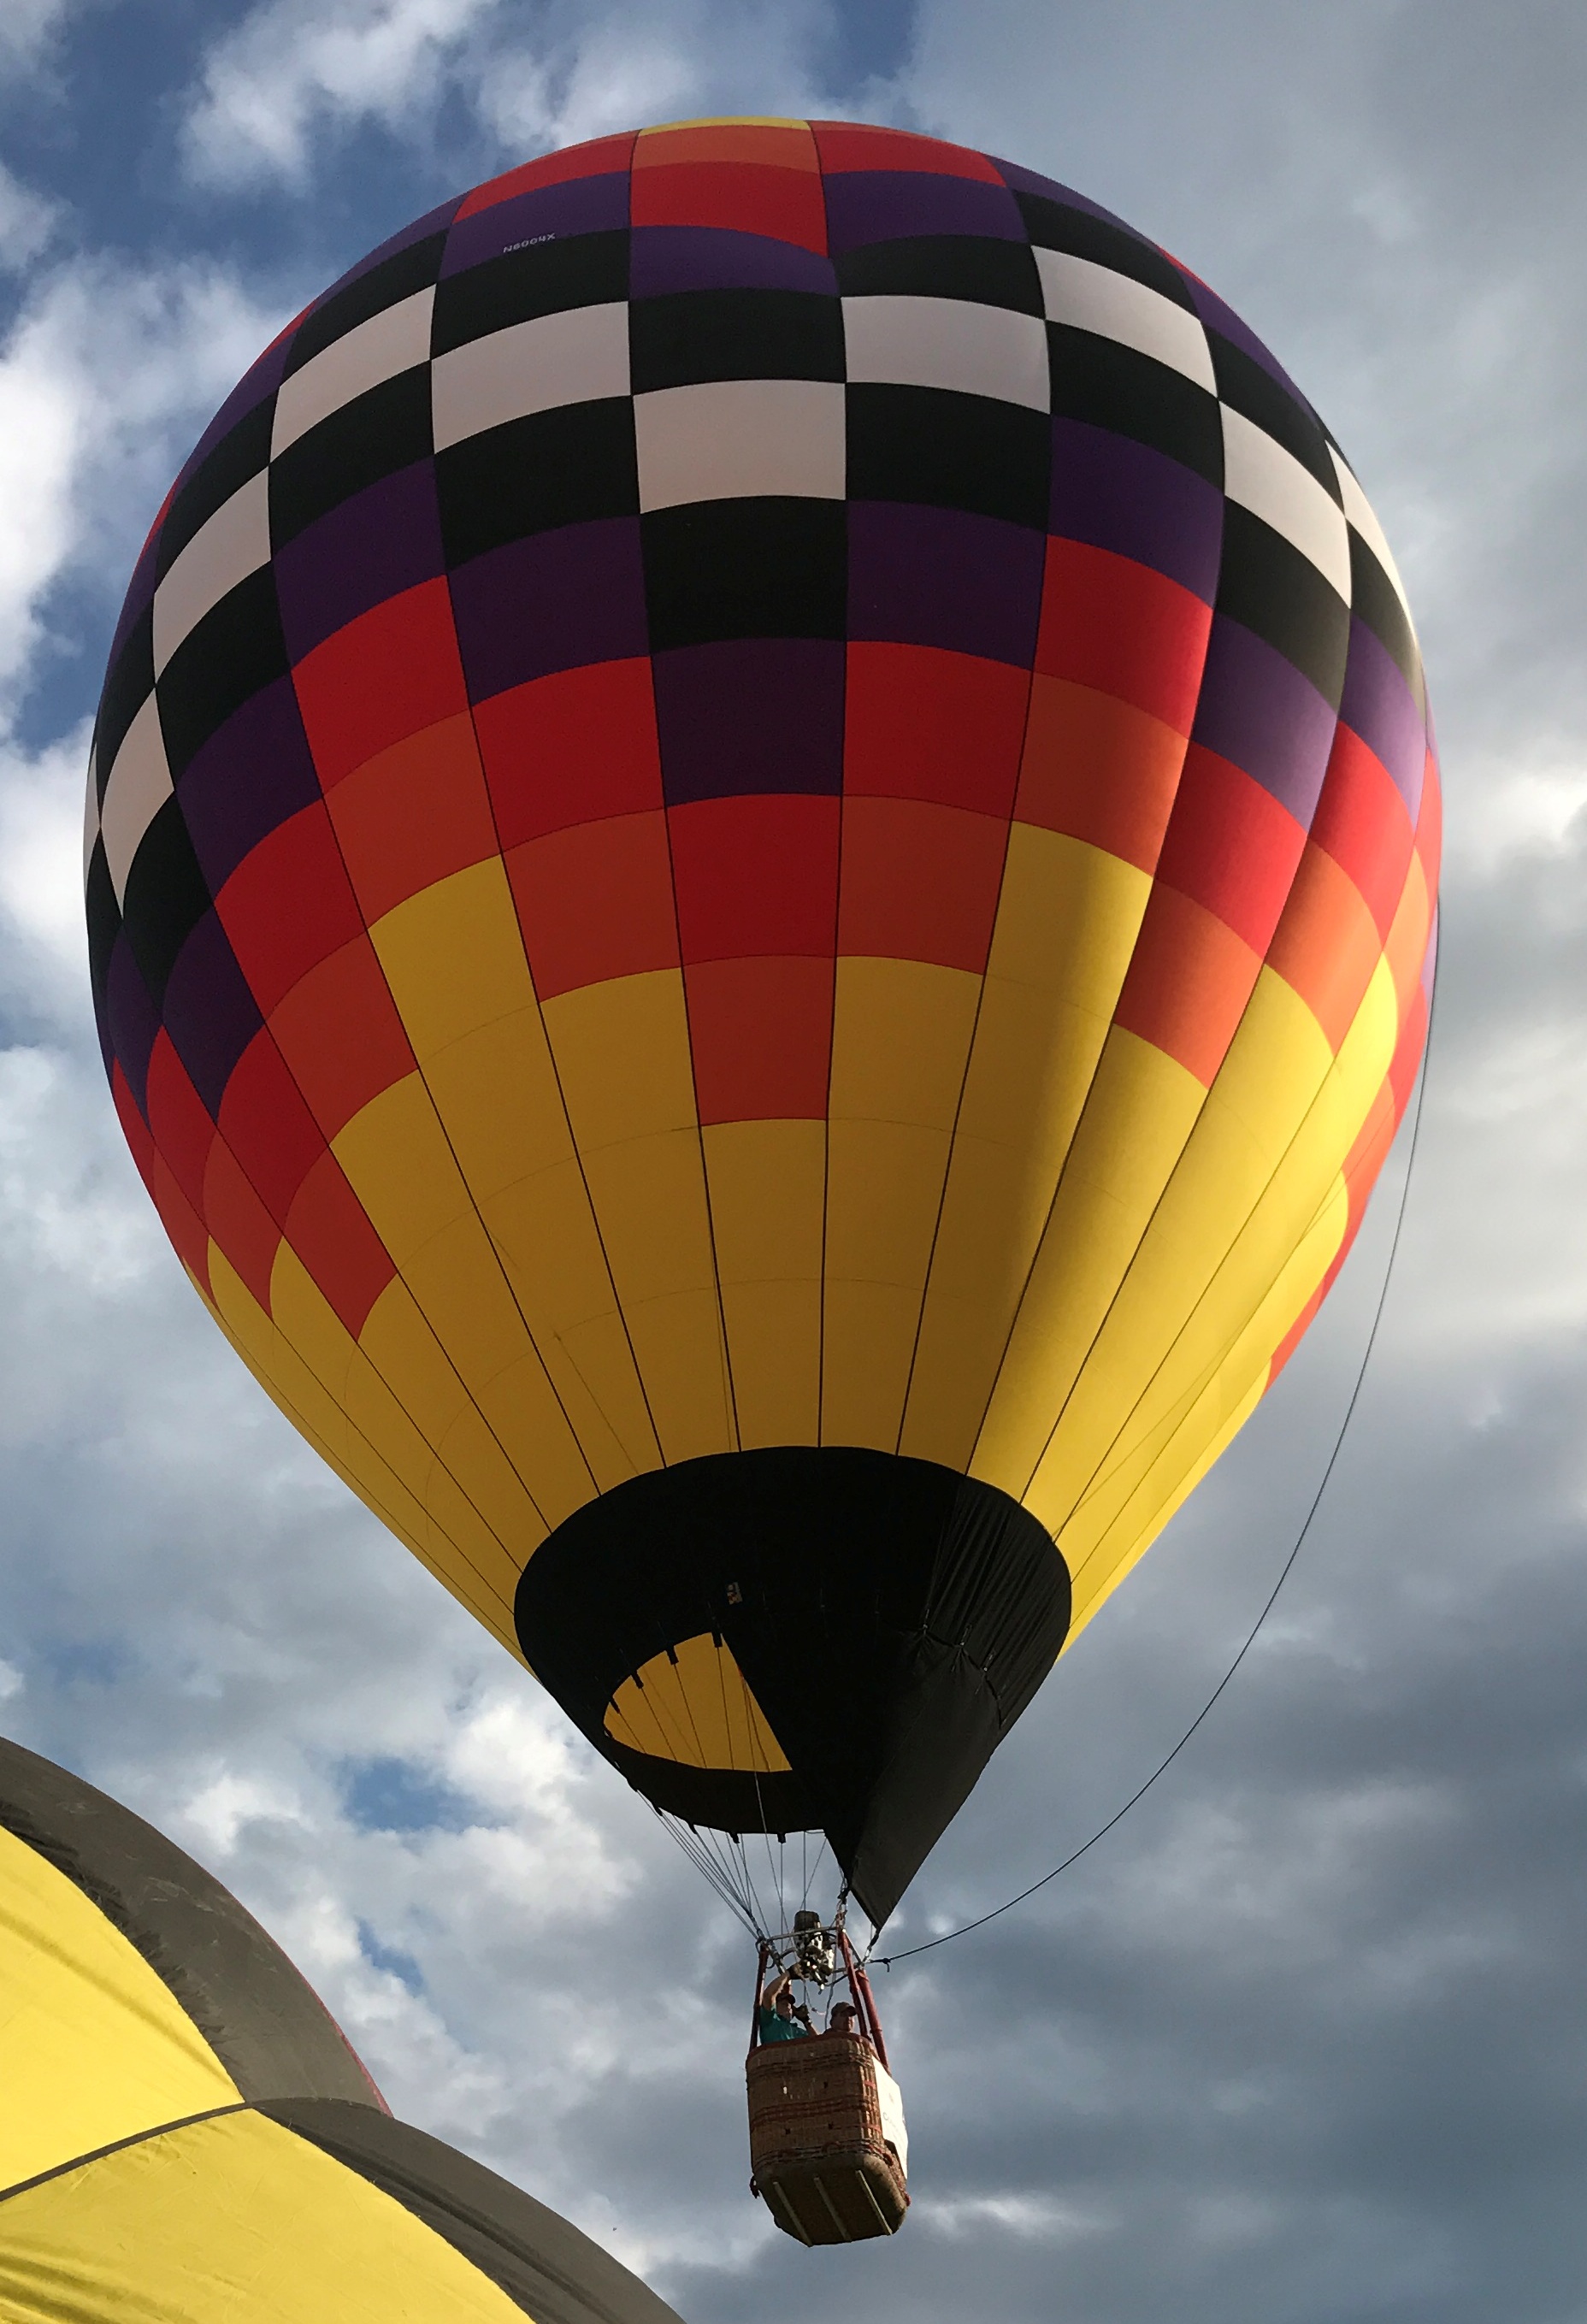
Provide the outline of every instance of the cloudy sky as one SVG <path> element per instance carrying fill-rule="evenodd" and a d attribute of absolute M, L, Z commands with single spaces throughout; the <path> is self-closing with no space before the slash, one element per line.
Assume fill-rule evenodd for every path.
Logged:
<path fill-rule="evenodd" d="M 1567 0 L 0 0 L 0 1723 L 147 1812 L 235 1886 L 319 1984 L 400 2111 L 501 2168 L 637 2264 L 694 2324 L 788 2324 L 829 2297 L 886 2323 L 1579 2324 L 1587 2314 L 1587 12 Z M 1331 1494 L 1258 1648 L 1174 1772 L 1086 1861 L 1006 1920 L 883 1978 L 913 2134 L 915 2212 L 898 2244 L 806 2257 L 746 2198 L 740 2062 L 750 1969 L 742 1941 L 631 1794 L 300 1444 L 226 1351 L 180 1276 L 119 1142 L 92 1038 L 79 918 L 77 830 L 87 733 L 121 586 L 171 475 L 219 397 L 283 319 L 368 246 L 447 194 L 538 150 L 640 122 L 729 111 L 856 115 L 953 135 L 1063 177 L 1167 244 L 1249 318 L 1330 420 L 1383 516 L 1420 617 L 1451 808 L 1440 1014 L 1414 1192 L 1380 1343 Z M 1338 1424 L 1381 1277 L 1404 1148 L 1337 1297 L 1269 1406 L 1036 1706 L 917 1884 L 891 1941 L 918 1942 L 1033 1880 L 1128 1796 L 1204 1701 L 1284 1561 Z"/>

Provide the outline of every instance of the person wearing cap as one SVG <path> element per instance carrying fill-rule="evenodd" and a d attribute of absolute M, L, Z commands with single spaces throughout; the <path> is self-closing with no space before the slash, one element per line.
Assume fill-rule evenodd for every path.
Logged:
<path fill-rule="evenodd" d="M 758 2013 L 758 2034 L 761 2043 L 802 2039 L 810 2034 L 807 2008 L 793 2004 L 790 1972 L 783 1969 L 767 1984 L 761 1995 Z"/>
<path fill-rule="evenodd" d="M 838 2002 L 832 2008 L 828 2031 L 834 2034 L 852 2035 L 868 2042 L 869 2038 L 860 2023 L 858 2010 L 853 2003 Z"/>

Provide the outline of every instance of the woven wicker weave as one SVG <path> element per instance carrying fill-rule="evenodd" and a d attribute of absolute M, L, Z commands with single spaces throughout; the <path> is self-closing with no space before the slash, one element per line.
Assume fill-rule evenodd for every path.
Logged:
<path fill-rule="evenodd" d="M 774 2043 L 754 2049 L 747 2062 L 751 2154 L 755 2183 L 783 2231 L 809 2245 L 856 2241 L 897 2232 L 909 2203 L 904 2172 L 893 2145 L 883 2136 L 874 2057 L 869 2043 L 856 2034 L 830 2033 L 806 2040 Z"/>

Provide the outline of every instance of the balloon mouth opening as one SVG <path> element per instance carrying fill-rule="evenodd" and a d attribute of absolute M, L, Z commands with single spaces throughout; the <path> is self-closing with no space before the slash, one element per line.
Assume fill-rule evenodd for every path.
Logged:
<path fill-rule="evenodd" d="M 822 1831 L 872 1920 L 883 1919 L 1055 1660 L 1069 1628 L 1070 1575 L 1045 1527 L 1003 1491 L 936 1463 L 862 1448 L 790 1446 L 707 1456 L 630 1480 L 577 1510 L 532 1554 L 519 1585 L 514 1615 L 529 1664 L 590 1741 L 657 1810 L 694 1826 L 733 1834 Z"/>

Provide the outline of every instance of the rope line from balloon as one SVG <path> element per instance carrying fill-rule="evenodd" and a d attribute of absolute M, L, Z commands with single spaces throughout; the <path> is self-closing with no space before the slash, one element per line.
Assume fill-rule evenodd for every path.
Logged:
<path fill-rule="evenodd" d="M 662 1828 L 719 1897 L 752 1934 L 756 1933 L 753 1914 L 726 1866 L 720 1862 L 700 1831 L 676 1820 L 652 1802 L 648 1803 Z"/>
<path fill-rule="evenodd" d="M 874 1939 L 864 1958 L 886 1968 L 936 1949 L 982 1928 L 1017 1907 L 1070 1868 L 1112 1831 L 1167 1772 L 1208 1718 L 1250 1651 L 1299 1556 L 1322 1503 L 1341 1453 L 1360 1398 L 1386 1307 L 1407 1212 L 1419 1139 L 1432 1046 L 1437 992 L 1437 967 L 1435 960 L 1420 1074 L 1413 1114 L 1405 1176 L 1380 1290 L 1359 1369 L 1327 1462 L 1294 1544 L 1252 1627 L 1210 1697 L 1167 1755 L 1116 1812 L 1056 1867 L 1006 1902 L 965 1924 L 900 1951 L 873 1956 Z"/>

